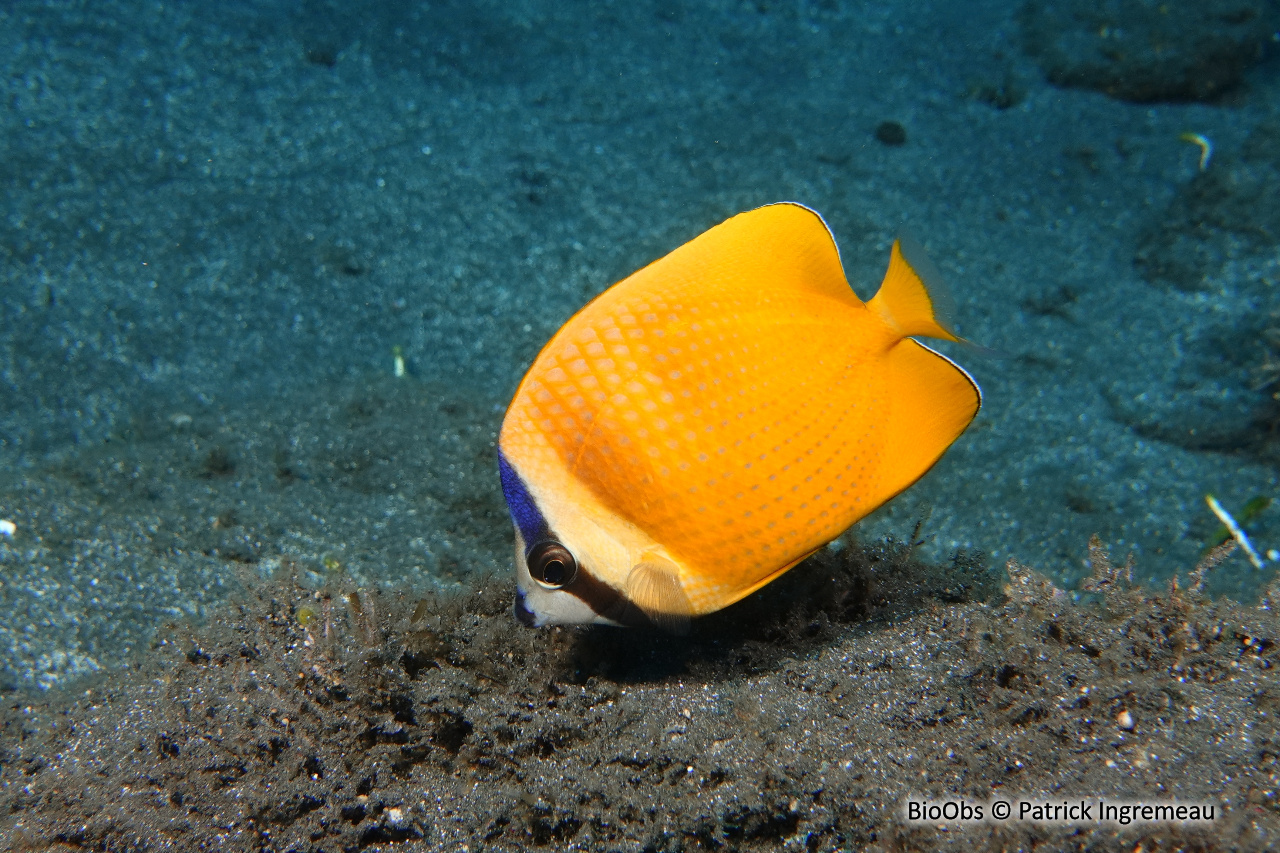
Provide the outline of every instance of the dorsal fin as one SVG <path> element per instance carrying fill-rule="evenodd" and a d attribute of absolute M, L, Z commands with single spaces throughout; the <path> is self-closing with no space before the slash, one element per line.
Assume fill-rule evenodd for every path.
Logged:
<path fill-rule="evenodd" d="M 684 634 L 688 632 L 692 608 L 680 581 L 678 569 L 674 564 L 660 557 L 653 556 L 635 565 L 628 576 L 626 593 L 631 602 L 656 626 L 671 633 Z"/>
<path fill-rule="evenodd" d="M 636 286 L 646 281 L 660 284 L 657 291 L 668 293 L 679 290 L 682 284 L 695 282 L 703 297 L 717 290 L 739 293 L 745 291 L 765 297 L 799 293 L 857 302 L 843 271 L 838 248 L 828 226 L 818 213 L 795 202 L 781 202 L 760 207 L 731 217 L 629 277 Z"/>
<path fill-rule="evenodd" d="M 920 246 L 908 237 L 901 235 L 893 244 L 889 266 L 879 290 L 867 304 L 905 336 L 920 336 L 960 341 L 952 326 L 954 303 L 940 275 Z"/>
<path fill-rule="evenodd" d="M 886 501 L 918 480 L 969 425 L 981 406 L 982 398 L 978 385 L 964 370 L 947 358 L 915 340 L 905 339 L 889 351 L 883 364 L 889 387 L 896 390 L 884 431 L 887 441 L 881 454 L 879 487 L 883 492 L 867 495 L 874 506 Z"/>

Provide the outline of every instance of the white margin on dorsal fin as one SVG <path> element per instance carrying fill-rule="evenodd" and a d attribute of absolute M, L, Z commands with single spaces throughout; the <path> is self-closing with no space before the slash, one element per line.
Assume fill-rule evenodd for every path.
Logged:
<path fill-rule="evenodd" d="M 784 206 L 795 206 L 811 213 L 819 220 L 826 231 L 836 252 L 841 269 L 843 272 L 843 261 L 840 251 L 839 243 L 832 229 L 820 212 L 813 208 L 801 202 L 791 201 L 780 201 L 759 206 L 761 207 Z"/>

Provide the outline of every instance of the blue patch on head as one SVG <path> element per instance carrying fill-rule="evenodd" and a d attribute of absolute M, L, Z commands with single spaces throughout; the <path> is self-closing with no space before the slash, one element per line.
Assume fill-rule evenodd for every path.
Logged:
<path fill-rule="evenodd" d="M 552 538 L 546 520 L 538 509 L 526 486 L 499 449 L 498 454 L 499 469 L 502 488 L 512 517 L 523 538 L 527 551 L 540 542 Z"/>

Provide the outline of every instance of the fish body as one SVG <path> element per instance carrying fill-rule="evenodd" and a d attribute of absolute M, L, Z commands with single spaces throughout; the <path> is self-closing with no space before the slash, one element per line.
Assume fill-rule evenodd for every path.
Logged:
<path fill-rule="evenodd" d="M 784 202 L 736 215 L 608 289 L 573 316 L 545 346 L 520 384 L 504 419 L 498 444 L 501 481 L 516 527 L 517 617 L 531 625 L 595 622 L 632 625 L 646 621 L 677 630 L 691 617 L 719 610 L 767 584 L 920 478 L 972 421 L 982 401 L 976 382 L 957 364 L 912 339 L 916 335 L 958 340 L 949 326 L 944 296 L 920 276 L 928 260 L 906 257 L 897 241 L 878 295 L 861 302 L 846 281 L 834 239 L 818 213 Z"/>

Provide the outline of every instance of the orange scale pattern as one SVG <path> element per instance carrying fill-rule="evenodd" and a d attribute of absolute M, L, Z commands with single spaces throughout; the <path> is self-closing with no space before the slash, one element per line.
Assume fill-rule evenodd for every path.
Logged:
<path fill-rule="evenodd" d="M 866 511 L 865 496 L 879 495 L 877 466 L 886 398 L 882 379 L 871 369 L 876 341 L 847 334 L 867 310 L 859 303 L 812 299 L 780 316 L 722 299 L 718 317 L 668 301 L 651 300 L 594 311 L 590 323 L 576 326 L 572 337 L 547 351 L 528 416 L 553 443 L 563 464 L 608 508 L 640 527 L 701 578 L 687 586 L 691 597 L 698 595 L 697 582 L 707 585 L 706 593 L 742 587 L 837 536 Z M 744 313 L 756 316 L 755 326 L 742 322 Z"/>
<path fill-rule="evenodd" d="M 863 304 L 847 285 L 834 243 L 818 216 L 795 205 L 775 205 L 733 218 L 601 294 L 571 319 L 540 353 L 513 400 L 499 440 L 508 459 L 558 513 L 574 513 L 577 506 L 556 490 L 586 489 L 589 503 L 644 535 L 679 563 L 681 583 L 695 614 L 717 610 L 771 579 L 918 479 L 970 422 L 981 401 L 975 384 L 960 368 L 905 336 L 920 333 L 954 337 L 933 321 L 928 293 L 895 247 L 882 296 Z M 629 566 L 620 566 L 608 581 L 622 588 Z"/>

